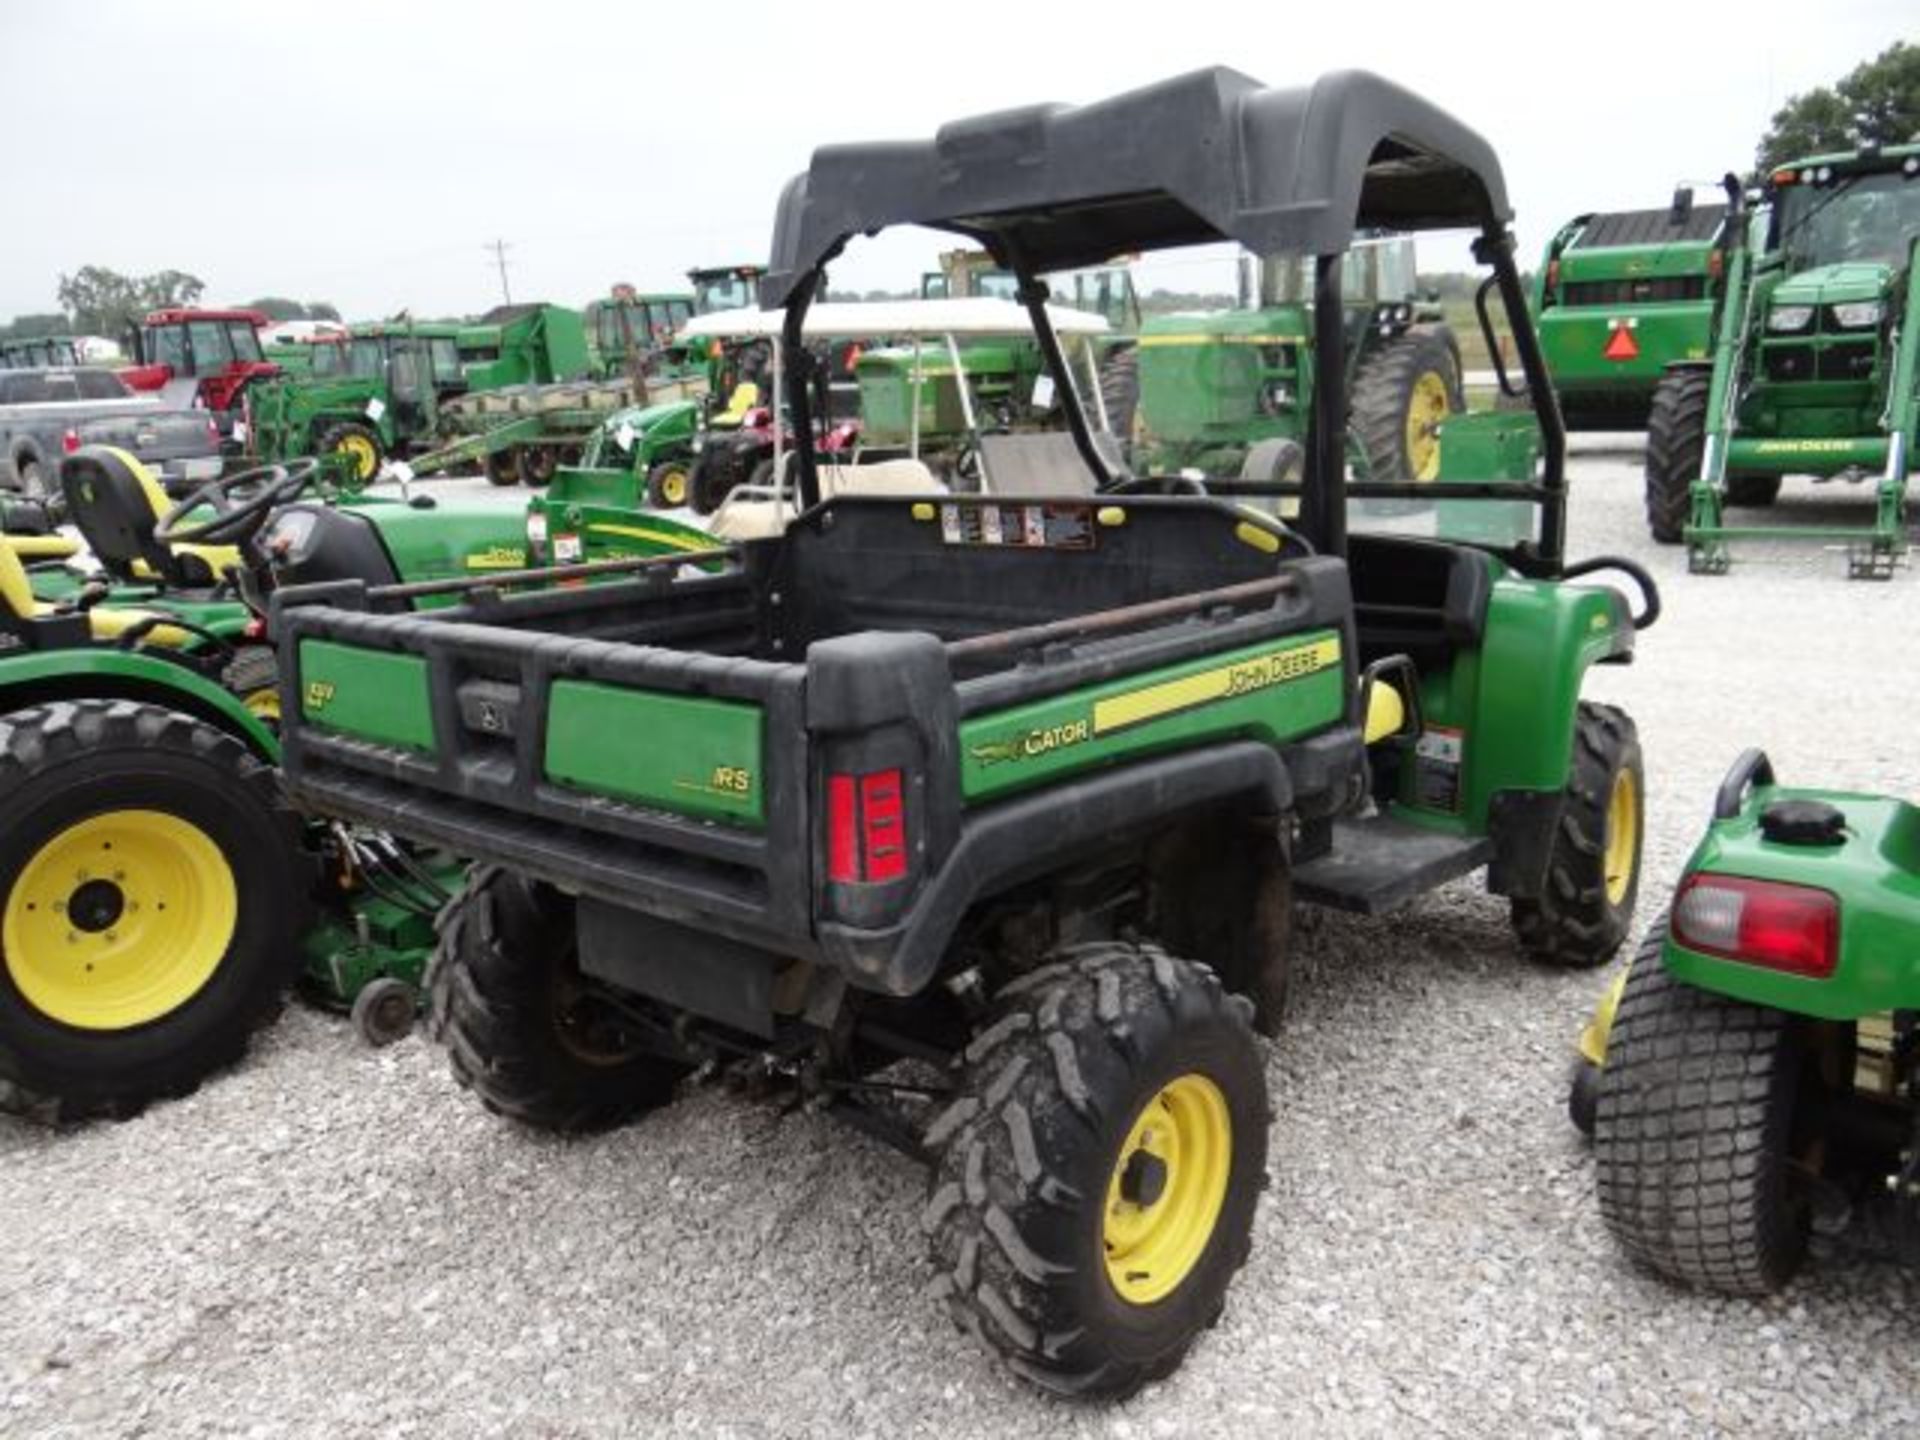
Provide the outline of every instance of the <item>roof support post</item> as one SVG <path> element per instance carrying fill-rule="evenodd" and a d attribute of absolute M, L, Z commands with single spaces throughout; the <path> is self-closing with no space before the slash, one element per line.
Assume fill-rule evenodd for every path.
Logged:
<path fill-rule="evenodd" d="M 1512 236 L 1504 225 L 1489 215 L 1473 247 L 1476 261 L 1491 266 L 1542 438 L 1543 464 L 1540 486 L 1544 493 L 1539 530 L 1539 558 L 1551 573 L 1557 573 L 1564 556 L 1567 493 L 1565 472 L 1566 436 L 1564 421 L 1530 315 L 1514 257 Z"/>
<path fill-rule="evenodd" d="M 1342 253 L 1316 256 L 1313 301 L 1313 402 L 1309 421 L 1307 482 L 1302 496 L 1301 517 L 1303 530 L 1322 555 L 1346 555 L 1346 408 L 1344 311 L 1342 301 Z"/>
<path fill-rule="evenodd" d="M 1035 336 L 1057 389 L 1076 449 L 1094 477 L 1097 491 L 1109 489 L 1118 481 L 1097 446 L 1078 398 L 1076 385 L 1047 311 L 1048 286 L 1015 257 L 1013 267 L 1019 283 L 1015 298 L 1028 310 Z"/>

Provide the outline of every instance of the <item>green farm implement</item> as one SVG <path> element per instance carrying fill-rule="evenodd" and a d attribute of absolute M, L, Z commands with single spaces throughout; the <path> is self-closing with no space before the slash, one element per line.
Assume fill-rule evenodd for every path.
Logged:
<path fill-rule="evenodd" d="M 1731 1294 L 1762 1294 L 1782 1287 L 1803 1261 L 1814 1216 L 1890 1210 L 1901 1250 L 1920 1261 L 1920 811 L 1896 798 L 1780 786 L 1764 753 L 1743 753 L 1719 789 L 1711 825 L 1689 861 L 1667 917 L 1653 928 L 1585 1036 L 1574 1113 L 1594 1133 L 1601 1214 L 1628 1256 L 1678 1281 Z"/>
<path fill-rule="evenodd" d="M 1646 508 L 1655 540 L 1687 545 L 1690 570 L 1715 575 L 1731 567 L 1733 541 L 1758 538 L 1815 541 L 1846 546 L 1850 577 L 1887 579 L 1909 550 L 1907 495 L 1920 394 L 1920 286 L 1913 283 L 1916 244 L 1920 244 L 1920 145 L 1823 156 L 1781 167 L 1766 179 L 1764 211 L 1750 225 L 1739 184 L 1730 181 L 1726 272 L 1718 310 L 1712 363 L 1674 366 L 1662 378 L 1653 398 L 1646 464 Z M 1871 493 L 1872 522 L 1848 527 L 1730 525 L 1727 508 L 1773 505 L 1786 475 L 1859 483 Z"/>
<path fill-rule="evenodd" d="M 1567 425 L 1572 429 L 1644 429 L 1655 388 L 1669 365 L 1707 360 L 1712 343 L 1714 300 L 1724 263 L 1726 207 L 1692 205 L 1692 189 L 1681 189 L 1670 209 L 1587 214 L 1567 222 L 1549 242 L 1534 283 L 1533 306 L 1542 346 Z"/>
<path fill-rule="evenodd" d="M 785 190 L 762 294 L 776 326 L 796 517 L 760 538 L 633 563 L 634 575 L 525 595 L 476 586 L 465 604 L 428 614 L 385 613 L 378 589 L 278 590 L 287 786 L 302 806 L 479 861 L 444 920 L 431 978 L 433 1024 L 458 1078 L 498 1114 L 552 1131 L 607 1126 L 667 1103 L 684 1076 L 716 1071 L 789 1087 L 925 1162 L 934 1295 L 1030 1382 L 1085 1397 L 1121 1396 L 1169 1373 L 1218 1316 L 1249 1249 L 1272 1119 L 1257 1032 L 1282 1023 L 1295 902 L 1378 913 L 1475 871 L 1509 901 L 1519 949 L 1549 965 L 1594 966 L 1623 943 L 1637 896 L 1644 788 L 1632 720 L 1579 697 L 1589 666 L 1627 662 L 1658 598 L 1629 561 L 1566 558 L 1564 437 L 1525 304 L 1498 161 L 1480 136 L 1402 88 L 1353 71 L 1289 92 L 1209 69 L 1083 107 L 1031 106 L 953 123 L 929 141 L 825 147 Z M 1217 243 L 1312 257 L 1314 386 L 1300 479 L 1257 482 L 1297 506 L 1297 522 L 1222 501 L 1189 476 L 1131 475 L 1102 441 L 1040 280 L 1114 254 Z M 1017 490 L 880 492 L 919 461 L 820 454 L 822 398 L 806 327 L 825 267 L 852 237 L 913 224 L 951 231 L 1010 265 L 1063 428 L 993 437 L 1026 458 Z M 1348 480 L 1344 264 L 1355 237 L 1386 226 L 1471 229 L 1506 317 L 1535 413 L 1478 417 L 1482 477 Z M 1646 609 L 1594 577 L 1611 569 L 1633 577 Z"/>
<path fill-rule="evenodd" d="M 1263 258 L 1243 256 L 1241 290 L 1248 303 L 1230 311 L 1150 317 L 1141 328 L 1138 359 L 1143 460 L 1153 470 L 1195 469 L 1206 475 L 1281 479 L 1298 468 L 1322 363 L 1315 358 L 1310 307 L 1313 283 L 1310 258 L 1280 255 Z M 1440 430 L 1463 406 L 1459 346 L 1438 312 L 1416 295 L 1413 240 L 1403 235 L 1360 241 L 1343 272 L 1343 393 L 1348 394 L 1354 459 L 1369 477 L 1385 482 L 1433 480 L 1440 474 Z"/>
<path fill-rule="evenodd" d="M 591 377 L 601 379 L 628 376 L 638 380 L 653 372 L 683 325 L 693 316 L 693 299 L 689 293 L 643 294 L 628 285 L 614 285 L 610 297 L 590 302 L 583 313 Z"/>

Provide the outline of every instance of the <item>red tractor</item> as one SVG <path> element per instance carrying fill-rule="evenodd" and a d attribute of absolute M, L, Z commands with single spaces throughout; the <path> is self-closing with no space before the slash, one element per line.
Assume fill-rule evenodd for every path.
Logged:
<path fill-rule="evenodd" d="M 252 381 L 279 377 L 282 368 L 264 357 L 259 336 L 271 319 L 261 311 L 172 308 L 150 312 L 139 327 L 129 334 L 127 348 L 136 363 L 120 371 L 121 378 L 136 392 L 160 392 L 179 407 L 197 403 L 211 413 L 224 441 L 243 445 L 246 434 L 234 435 L 234 424 L 243 418 L 243 391 Z"/>

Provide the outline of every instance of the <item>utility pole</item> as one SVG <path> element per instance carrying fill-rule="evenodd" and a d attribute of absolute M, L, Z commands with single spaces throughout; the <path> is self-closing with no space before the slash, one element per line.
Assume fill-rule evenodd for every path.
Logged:
<path fill-rule="evenodd" d="M 502 239 L 498 239 L 483 247 L 493 252 L 499 272 L 503 295 L 503 302 L 510 305 L 512 301 L 508 278 L 508 263 L 506 259 L 506 252 L 511 246 Z"/>

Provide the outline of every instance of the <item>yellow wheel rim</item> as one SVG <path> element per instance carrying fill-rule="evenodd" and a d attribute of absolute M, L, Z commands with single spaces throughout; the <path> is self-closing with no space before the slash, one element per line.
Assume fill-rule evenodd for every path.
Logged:
<path fill-rule="evenodd" d="M 120 1030 L 152 1022 L 178 1009 L 201 991 L 218 969 L 235 933 L 238 887 L 216 841 L 196 826 L 169 813 L 122 809 L 80 821 L 55 834 L 30 857 L 7 895 L 0 931 L 8 974 L 28 1004 L 55 1021 L 84 1030 Z"/>
<path fill-rule="evenodd" d="M 1604 850 L 1605 887 L 1608 903 L 1617 905 L 1623 902 L 1630 888 L 1637 866 L 1639 843 L 1639 792 L 1633 772 L 1624 768 L 1616 774 L 1609 797 Z"/>
<path fill-rule="evenodd" d="M 1179 1286 L 1205 1253 L 1225 1200 L 1232 1164 L 1232 1123 L 1224 1094 L 1212 1080 L 1191 1072 L 1170 1082 L 1141 1109 L 1120 1149 L 1110 1180 L 1103 1222 L 1106 1273 L 1115 1292 L 1127 1303 L 1144 1306 L 1163 1299 Z"/>
<path fill-rule="evenodd" d="M 362 480 L 371 478 L 377 472 L 379 459 L 376 447 L 367 436 L 356 433 L 350 433 L 341 437 L 335 447 L 336 453 L 349 457 L 355 477 Z"/>
<path fill-rule="evenodd" d="M 684 505 L 688 497 L 688 474 L 683 470 L 676 468 L 665 473 L 662 478 L 660 488 L 661 496 L 670 506 L 677 507 Z"/>
<path fill-rule="evenodd" d="M 280 697 L 276 687 L 262 687 L 243 696 L 242 703 L 247 711 L 265 723 L 277 725 L 281 718 Z"/>
<path fill-rule="evenodd" d="M 1444 376 L 1434 371 L 1425 371 L 1417 378 L 1411 392 L 1406 421 L 1406 448 L 1411 477 L 1420 483 L 1438 479 L 1440 461 L 1439 428 L 1450 412 L 1450 392 Z"/>

